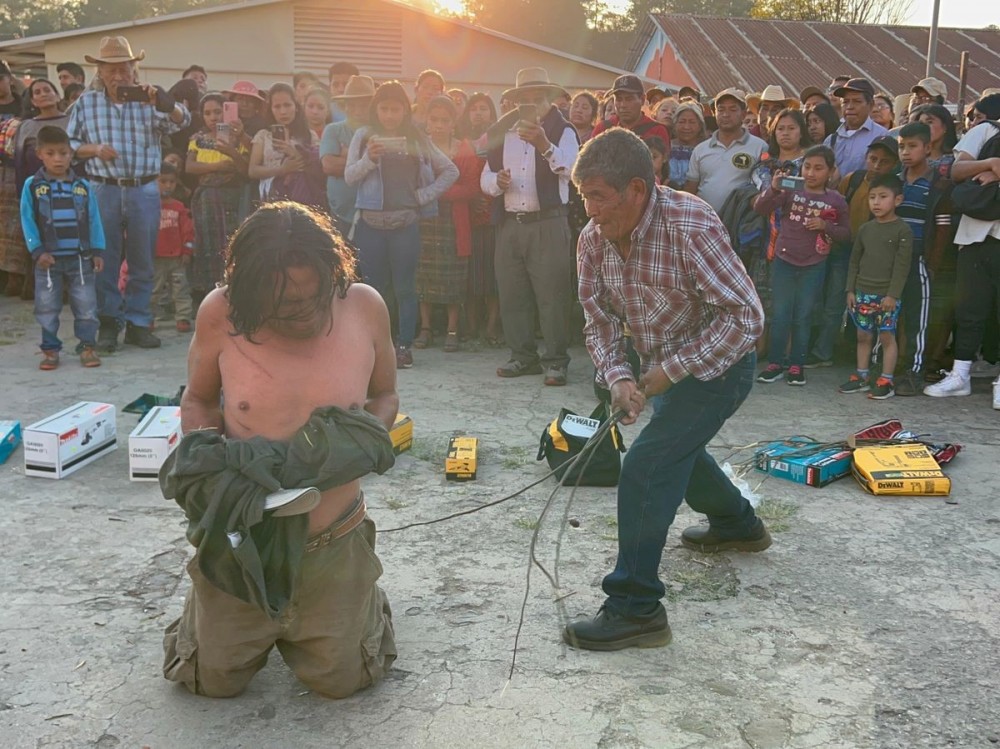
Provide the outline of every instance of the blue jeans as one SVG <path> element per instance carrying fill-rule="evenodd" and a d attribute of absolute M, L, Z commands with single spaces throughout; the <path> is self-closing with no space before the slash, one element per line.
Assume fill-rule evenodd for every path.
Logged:
<path fill-rule="evenodd" d="M 799 267 L 777 258 L 772 262 L 771 275 L 772 299 L 772 317 L 767 359 L 773 364 L 782 364 L 785 360 L 786 347 L 791 334 L 791 348 L 787 363 L 792 366 L 804 366 L 809 341 L 813 309 L 820 298 L 826 271 L 826 263 L 822 262 L 811 266 Z M 843 307 L 846 298 L 843 292 L 840 300 Z"/>
<path fill-rule="evenodd" d="M 358 251 L 360 270 L 364 280 L 378 291 L 389 305 L 387 295 L 391 285 L 398 309 L 399 329 L 396 339 L 398 346 L 410 347 L 415 336 L 418 316 L 418 303 L 415 278 L 421 247 L 418 221 L 401 229 L 383 230 L 372 228 L 362 219 L 357 222 L 354 241 Z"/>
<path fill-rule="evenodd" d="M 94 182 L 92 186 L 98 203 L 106 241 L 104 269 L 97 279 L 99 317 L 125 321 L 137 326 L 148 327 L 152 325 L 151 297 L 154 279 L 154 256 L 160 221 L 160 199 L 158 183 L 154 181 L 139 187 L 121 187 Z M 118 284 L 122 260 L 128 262 L 128 279 L 123 299 Z"/>
<path fill-rule="evenodd" d="M 667 533 L 681 502 L 686 499 L 690 507 L 707 515 L 712 529 L 729 538 L 745 537 L 754 531 L 757 521 L 753 508 L 721 470 L 705 448 L 726 420 L 736 412 L 752 388 L 756 358 L 751 351 L 718 379 L 706 382 L 689 377 L 652 400 L 653 416 L 625 455 L 618 490 L 619 555 L 615 570 L 604 578 L 603 588 L 608 597 L 605 606 L 617 613 L 629 616 L 641 616 L 652 613 L 665 591 L 658 572 Z"/>
<path fill-rule="evenodd" d="M 47 269 L 41 269 L 36 265 L 34 270 L 35 284 L 34 310 L 36 319 L 42 328 L 41 350 L 46 351 L 61 351 L 62 343 L 58 336 L 64 288 L 68 290 L 70 306 L 74 316 L 74 332 L 79 342 L 77 352 L 85 346 L 95 347 L 98 327 L 96 287 L 92 260 L 77 256 L 57 257 L 54 265 Z"/>
<path fill-rule="evenodd" d="M 841 329 L 846 303 L 846 283 L 852 246 L 850 243 L 835 243 L 825 265 L 827 269 L 822 302 L 816 305 L 819 315 L 818 333 L 813 348 L 813 352 L 817 358 L 826 361 L 832 360 L 836 338 Z"/>

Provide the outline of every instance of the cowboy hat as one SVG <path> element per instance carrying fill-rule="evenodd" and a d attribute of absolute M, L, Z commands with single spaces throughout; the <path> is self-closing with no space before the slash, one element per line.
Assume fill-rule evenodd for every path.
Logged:
<path fill-rule="evenodd" d="M 349 78 L 343 94 L 330 98 L 335 102 L 343 102 L 348 100 L 367 99 L 373 98 L 375 93 L 375 85 L 372 77 L 360 75 L 354 75 Z"/>
<path fill-rule="evenodd" d="M 781 103 L 785 107 L 798 108 L 800 102 L 793 97 L 787 97 L 780 85 L 767 85 L 760 94 L 752 94 L 747 96 L 747 106 L 757 109 L 762 102 L 775 103 Z"/>
<path fill-rule="evenodd" d="M 96 57 L 84 55 L 86 62 L 93 64 L 106 63 L 113 64 L 117 63 L 141 61 L 145 58 L 144 50 L 137 55 L 133 54 L 130 44 L 124 36 L 106 36 L 101 39 L 98 53 Z"/>
<path fill-rule="evenodd" d="M 266 97 L 261 92 L 256 85 L 249 81 L 241 80 L 235 82 L 230 89 L 226 89 L 221 92 L 224 94 L 248 96 L 262 101 L 266 101 Z"/>
<path fill-rule="evenodd" d="M 547 71 L 543 68 L 537 67 L 530 67 L 518 71 L 515 80 L 515 87 L 503 92 L 502 98 L 515 99 L 518 95 L 533 91 L 544 90 L 548 92 L 552 98 L 563 95 L 570 96 L 566 90 L 550 81 Z"/>

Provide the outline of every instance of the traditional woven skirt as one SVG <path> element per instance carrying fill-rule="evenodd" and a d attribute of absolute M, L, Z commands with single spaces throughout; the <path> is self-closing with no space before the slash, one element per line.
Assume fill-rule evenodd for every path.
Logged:
<path fill-rule="evenodd" d="M 230 237 L 239 226 L 241 219 L 240 211 L 243 194 L 242 186 L 227 187 L 197 187 L 192 198 L 191 210 L 195 229 L 195 251 L 192 258 L 191 289 L 203 292 L 211 291 L 222 281 L 225 259 L 225 252 Z"/>
<path fill-rule="evenodd" d="M 20 218 L 20 197 L 17 192 L 15 171 L 12 165 L 0 165 L 0 271 L 17 274 L 26 275 L 32 272 L 32 261 L 24 240 Z"/>
<path fill-rule="evenodd" d="M 449 216 L 422 220 L 420 224 L 421 246 L 421 253 L 416 275 L 416 284 L 418 297 L 421 302 L 436 304 L 458 304 L 464 302 L 467 286 L 469 258 L 457 256 L 455 228 L 449 212 Z"/>
<path fill-rule="evenodd" d="M 472 253 L 469 266 L 469 295 L 475 298 L 498 297 L 498 292 L 494 266 L 495 262 L 496 227 L 492 225 L 484 225 L 472 227 Z"/>

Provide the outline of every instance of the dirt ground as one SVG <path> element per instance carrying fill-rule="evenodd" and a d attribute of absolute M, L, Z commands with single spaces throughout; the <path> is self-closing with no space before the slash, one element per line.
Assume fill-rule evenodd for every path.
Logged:
<path fill-rule="evenodd" d="M 0 747 L 178 748 L 197 747 L 545 747 L 758 749 L 991 747 L 1000 744 L 1000 508 L 997 504 L 1000 413 L 990 409 L 988 381 L 977 381 L 973 397 L 961 399 L 897 398 L 879 403 L 834 392 L 845 371 L 811 371 L 808 387 L 759 386 L 714 442 L 720 459 L 734 446 L 801 433 L 832 440 L 892 415 L 917 431 L 959 441 L 967 447 L 950 469 L 957 505 L 934 499 L 868 497 L 850 478 L 820 490 L 770 478 L 760 488 L 775 544 L 761 555 L 701 555 L 679 548 L 679 531 L 700 518 L 684 507 L 669 538 L 662 568 L 674 641 L 668 648 L 603 654 L 570 650 L 560 640 L 561 615 L 548 582 L 535 571 L 513 680 L 507 680 L 527 570 L 528 545 L 551 481 L 509 503 L 445 523 L 379 537 L 400 656 L 386 682 L 344 701 L 329 701 L 306 692 L 275 654 L 242 697 L 223 701 L 195 697 L 161 679 L 161 631 L 182 610 L 188 547 L 181 511 L 150 483 L 129 483 L 124 447 L 61 482 L 23 477 L 21 448 L 0 469 L 0 496 L 4 500 L 0 620 Z M 493 375 L 505 352 L 468 346 L 461 353 L 416 352 L 416 366 L 399 377 L 402 410 L 415 420 L 415 444 L 386 476 L 365 481 L 370 514 L 382 529 L 441 516 L 497 498 L 545 474 L 535 458 L 539 434 L 562 405 L 583 413 L 593 406 L 587 353 L 576 347 L 567 388 L 544 388 L 539 377 L 504 382 Z M 160 351 L 123 350 L 96 370 L 83 370 L 72 356 L 53 374 L 37 371 L 37 329 L 28 304 L 0 299 L 1 417 L 31 422 L 80 400 L 103 400 L 121 407 L 144 392 L 171 395 L 184 380 L 187 337 L 166 331 Z M 567 615 L 592 615 L 601 603 L 600 580 L 614 562 L 617 530 L 614 490 L 586 489 L 577 493 L 572 510 L 581 527 L 563 530 L 559 570 Z M 465 484 L 445 483 L 442 466 L 447 440 L 458 431 L 481 438 L 479 479 Z M 552 567 L 566 496 L 561 494 L 539 535 L 539 556 Z M 118 411 L 118 432 L 123 445 L 138 418 Z M 624 430 L 629 442 L 642 424 Z"/>

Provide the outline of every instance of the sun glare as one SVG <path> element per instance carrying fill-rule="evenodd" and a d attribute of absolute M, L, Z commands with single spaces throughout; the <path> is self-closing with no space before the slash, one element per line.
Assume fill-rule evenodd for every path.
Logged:
<path fill-rule="evenodd" d="M 465 0 L 432 0 L 431 4 L 434 11 L 443 14 L 463 15 L 465 11 Z"/>

